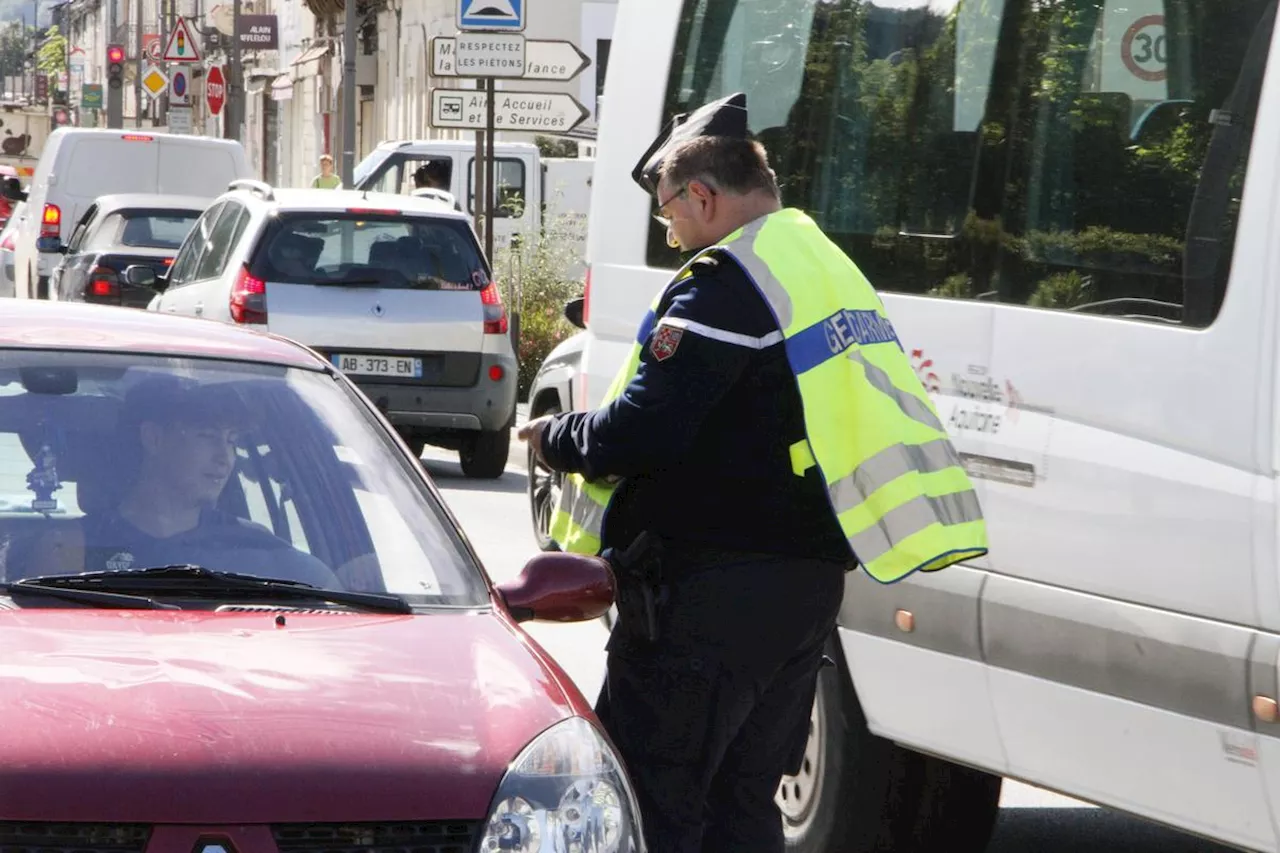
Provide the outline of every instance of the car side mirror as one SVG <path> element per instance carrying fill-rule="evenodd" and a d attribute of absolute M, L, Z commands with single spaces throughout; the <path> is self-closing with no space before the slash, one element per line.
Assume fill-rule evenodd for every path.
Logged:
<path fill-rule="evenodd" d="M 582 622 L 599 618 L 608 612 L 613 603 L 616 588 L 613 573 L 607 562 L 599 557 L 591 557 L 563 552 L 547 552 L 536 555 L 528 561 L 517 578 L 497 586 L 497 591 L 516 621 Z"/>
<path fill-rule="evenodd" d="M 18 202 L 24 202 L 28 199 L 28 194 L 22 190 L 21 183 L 17 177 L 7 177 L 0 186 L 0 193 L 7 199 Z"/>
<path fill-rule="evenodd" d="M 158 289 L 160 281 L 151 267 L 144 265 L 130 265 L 124 271 L 125 281 L 132 286 Z"/>
<path fill-rule="evenodd" d="M 43 236 L 37 238 L 36 245 L 37 251 L 41 253 L 54 253 L 65 254 L 67 250 L 60 237 L 54 236 Z"/>
<path fill-rule="evenodd" d="M 564 307 L 564 316 L 572 325 L 585 330 L 586 327 L 583 319 L 584 309 L 584 297 L 579 297 L 567 302 Z"/>

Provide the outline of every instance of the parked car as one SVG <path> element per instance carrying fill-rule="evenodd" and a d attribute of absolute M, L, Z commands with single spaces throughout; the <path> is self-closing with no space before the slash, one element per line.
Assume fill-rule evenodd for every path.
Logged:
<path fill-rule="evenodd" d="M 86 210 L 64 245 L 58 237 L 40 238 L 44 247 L 63 254 L 64 258 L 52 272 L 49 289 L 51 298 L 60 301 L 81 301 L 145 309 L 156 293 L 149 287 L 131 285 L 123 279 L 122 272 L 131 265 L 147 265 L 158 277 L 164 274 L 193 225 L 211 200 L 202 197 L 141 194 L 102 195 Z"/>
<path fill-rule="evenodd" d="M 227 325 L 92 305 L 9 300 L 0 311 L 0 494 L 26 497 L 0 504 L 0 784 L 4 849 L 304 853 L 474 850 L 643 851 L 635 800 L 624 770 L 582 694 L 518 624 L 525 619 L 572 621 L 598 618 L 612 600 L 613 577 L 602 559 L 538 553 L 513 582 L 494 586 L 420 463 L 366 396 L 326 360 L 292 341 Z M 156 533 L 198 499 L 208 501 L 191 531 Z"/>
<path fill-rule="evenodd" d="M 578 376 L 582 351 L 586 338 L 582 332 L 565 339 L 551 351 L 543 361 L 535 375 L 528 394 L 530 419 L 573 410 L 576 380 Z M 531 450 L 527 448 L 528 492 L 532 524 L 539 547 L 544 551 L 559 550 L 550 535 L 551 514 L 559 496 L 563 475 L 546 467 Z M 584 298 L 580 297 L 566 303 L 564 311 L 566 319 L 575 326 L 585 330 L 583 319 Z"/>
<path fill-rule="evenodd" d="M 28 201 L 28 214 L 22 218 L 16 242 L 16 295 L 20 298 L 48 298 L 48 280 L 59 259 L 56 253 L 40 251 L 36 242 L 41 238 L 69 238 L 69 229 L 99 196 L 120 193 L 154 193 L 201 196 L 211 202 L 232 180 L 253 175 L 242 144 L 234 140 L 133 130 L 62 127 L 52 132 L 44 144 L 27 192 L 15 192 L 11 181 L 2 184 L 6 198 Z"/>
<path fill-rule="evenodd" d="M 418 451 L 425 442 L 458 450 L 465 475 L 494 479 L 503 473 L 509 454 L 510 432 L 516 417 L 517 369 L 506 312 L 489 264 L 465 215 L 436 200 L 358 191 L 272 188 L 255 180 L 239 180 L 204 213 L 181 248 L 167 276 L 157 279 L 149 267 L 133 267 L 134 284 L 158 285 L 162 291 L 150 309 L 264 328 L 311 346 L 350 376 Z"/>
<path fill-rule="evenodd" d="M 12 207 L 11 215 L 0 230 L 0 297 L 11 298 L 15 296 L 15 261 L 14 242 L 18 223 L 26 208 L 25 202 L 15 202 Z"/>

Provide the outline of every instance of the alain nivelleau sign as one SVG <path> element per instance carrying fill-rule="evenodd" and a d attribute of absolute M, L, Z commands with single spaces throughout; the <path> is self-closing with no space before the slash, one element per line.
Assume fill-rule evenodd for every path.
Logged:
<path fill-rule="evenodd" d="M 238 34 L 241 50 L 278 50 L 278 19 L 276 15 L 270 14 L 241 14 L 239 18 Z"/>

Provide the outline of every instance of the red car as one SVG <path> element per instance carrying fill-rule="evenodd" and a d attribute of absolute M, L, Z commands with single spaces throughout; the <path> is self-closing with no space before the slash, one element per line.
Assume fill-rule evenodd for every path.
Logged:
<path fill-rule="evenodd" d="M 513 582 L 494 587 L 420 464 L 366 397 L 321 357 L 288 340 L 227 325 L 101 306 L 6 300 L 0 303 L 0 849 L 62 853 L 443 853 L 455 851 L 644 851 L 635 800 L 620 762 L 574 684 L 517 624 L 524 620 L 578 621 L 601 617 L 613 602 L 613 577 L 604 560 L 539 553 Z"/>

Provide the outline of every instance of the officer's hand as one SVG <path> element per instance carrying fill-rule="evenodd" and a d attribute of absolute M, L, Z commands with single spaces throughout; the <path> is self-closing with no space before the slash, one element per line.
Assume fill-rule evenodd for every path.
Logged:
<path fill-rule="evenodd" d="M 546 466 L 546 461 L 542 454 L 542 442 L 547 428 L 552 420 L 552 416 L 543 416 L 528 422 L 517 431 L 517 437 L 521 440 L 527 442 L 538 460 Z"/>

